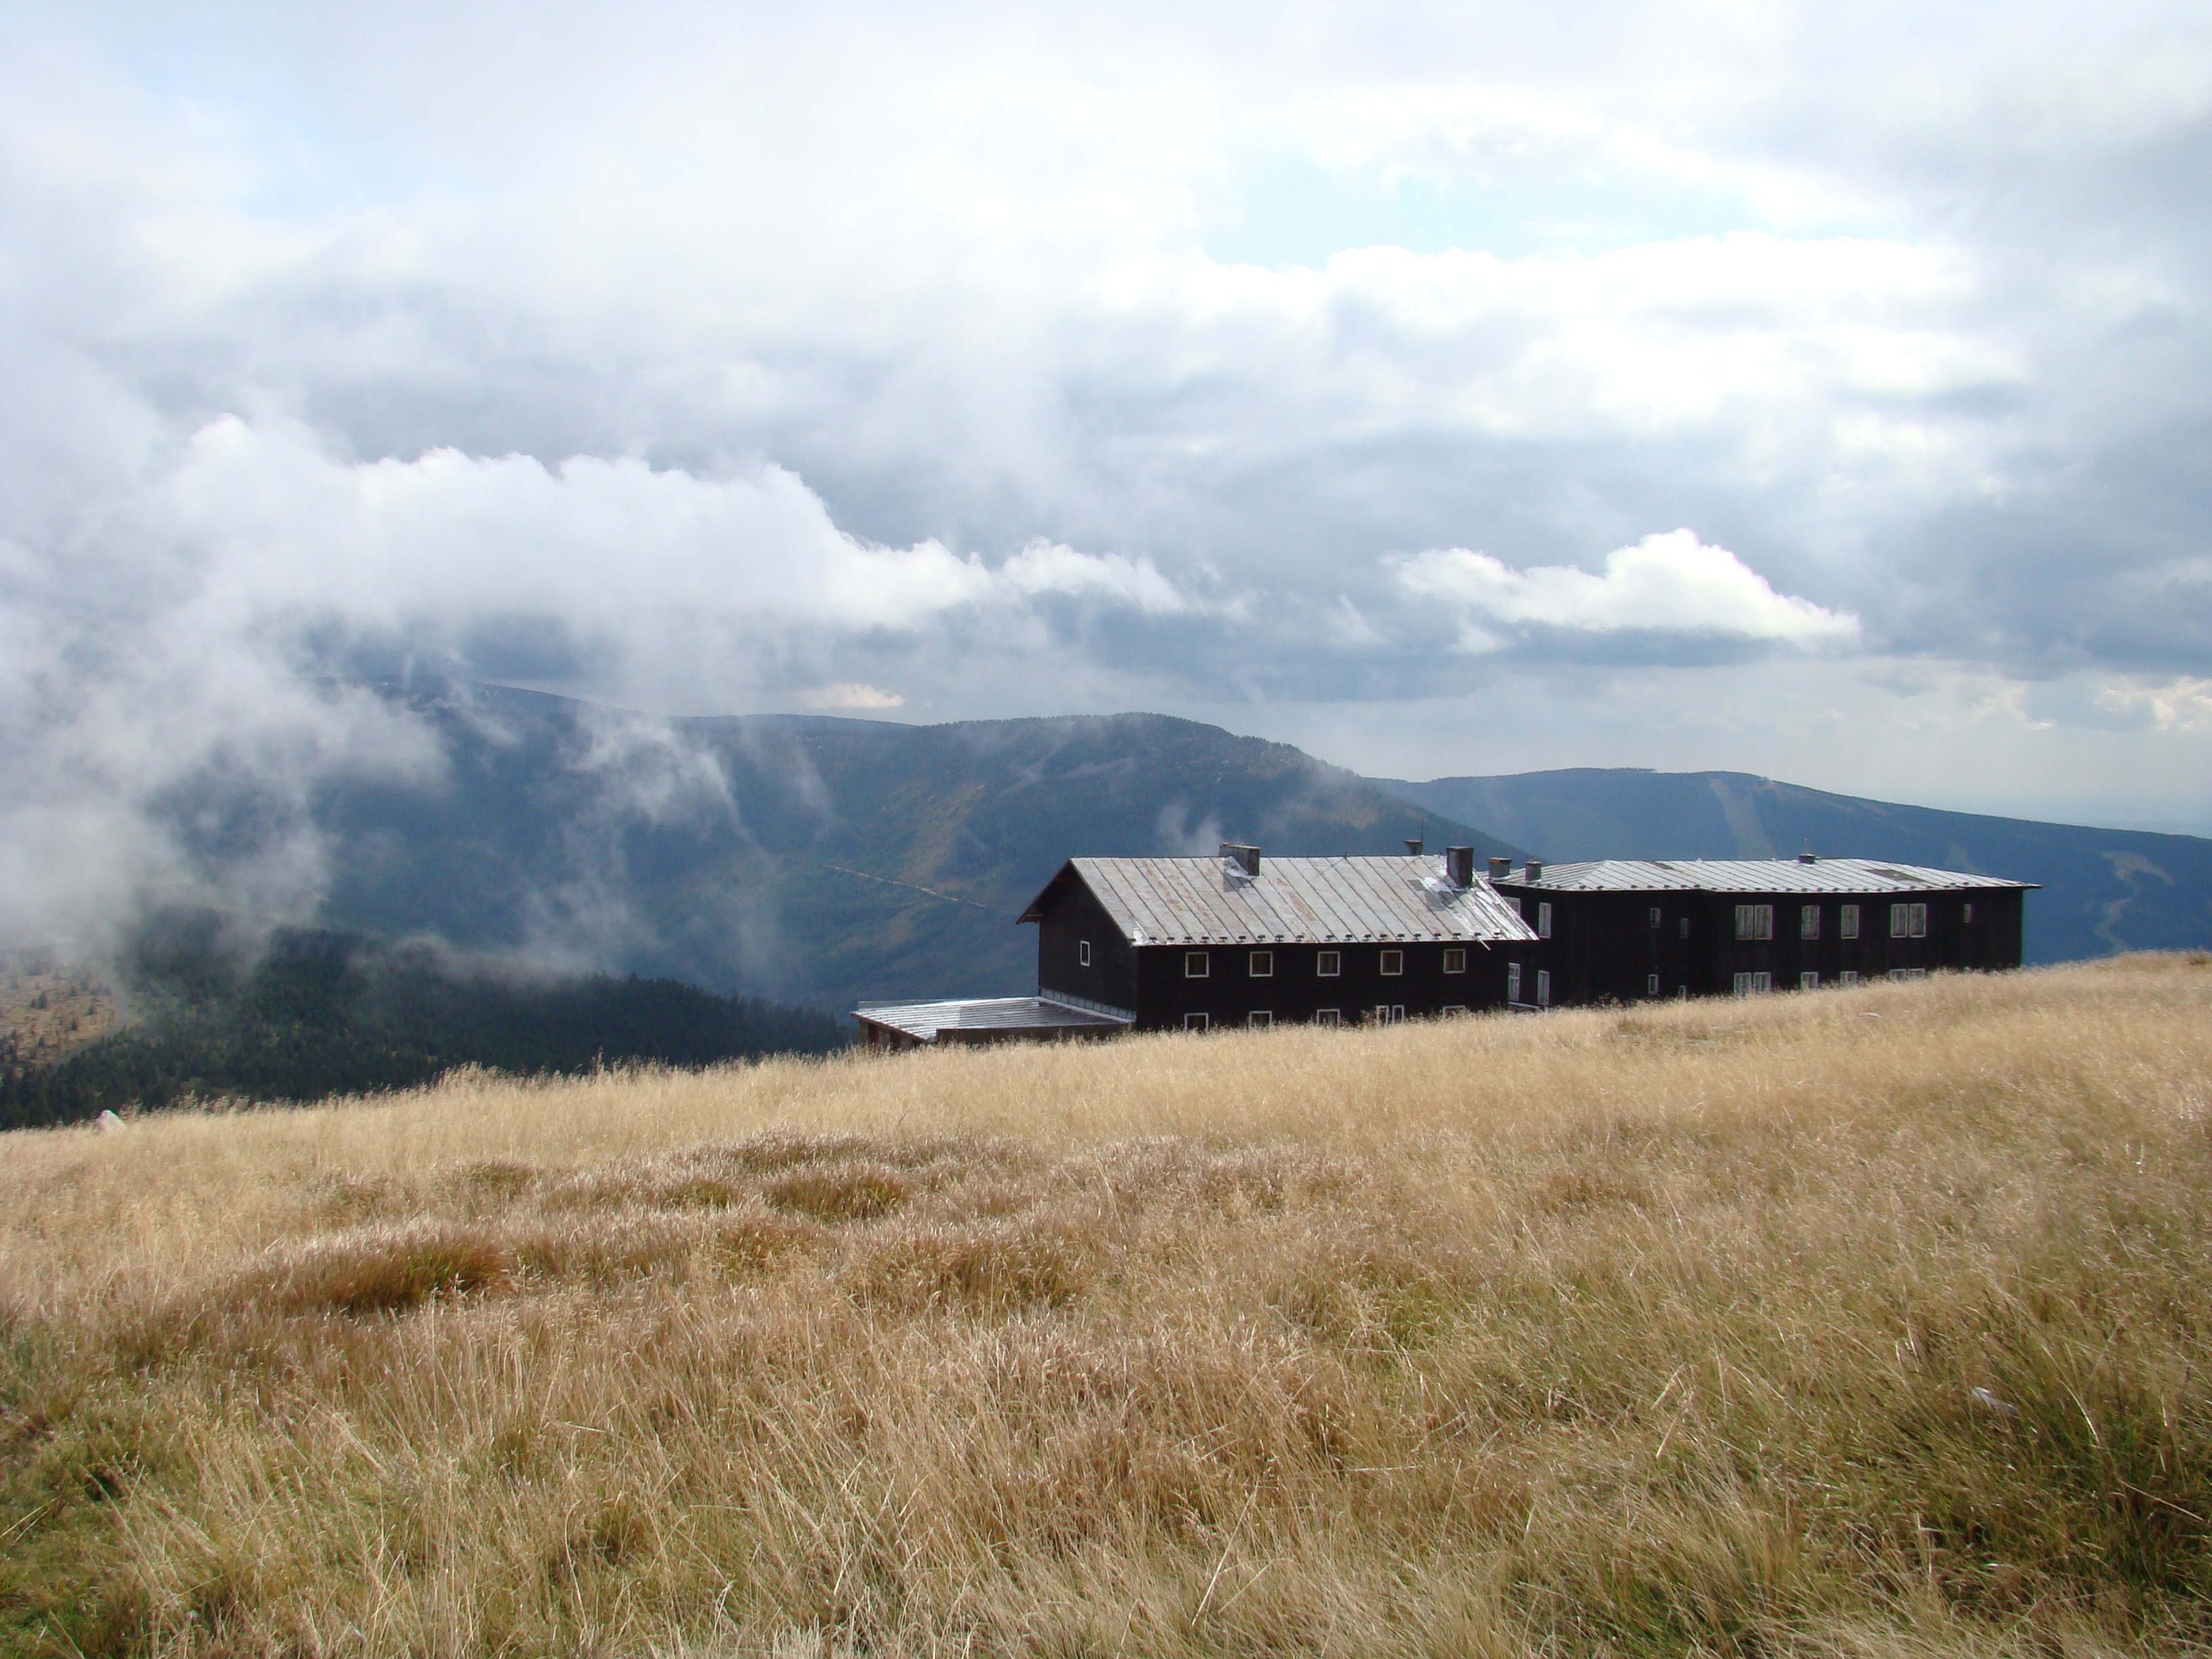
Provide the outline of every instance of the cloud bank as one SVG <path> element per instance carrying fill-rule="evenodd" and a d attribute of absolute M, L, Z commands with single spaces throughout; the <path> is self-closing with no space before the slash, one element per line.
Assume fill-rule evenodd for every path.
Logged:
<path fill-rule="evenodd" d="M 243 893 L 287 915 L 310 908 L 321 878 L 302 792 L 356 775 L 435 786 L 442 760 L 404 717 L 348 686 L 428 668 L 681 713 L 829 708 L 918 720 L 1146 707 L 1201 715 L 1399 776 L 1584 763 L 1732 766 L 1946 805 L 2175 821 L 2212 796 L 2212 568 L 2211 27 L 2199 7 L 1834 9 L 1602 7 L 1569 23 L 1521 7 L 1082 9 L 832 5 L 787 15 L 676 3 L 649 29 L 617 9 L 395 4 L 372 16 L 216 3 L 183 17 L 131 3 L 11 7 L 0 129 L 0 928 L 67 930 L 149 890 Z M 198 804 L 217 775 L 262 803 L 248 821 L 215 821 Z"/>

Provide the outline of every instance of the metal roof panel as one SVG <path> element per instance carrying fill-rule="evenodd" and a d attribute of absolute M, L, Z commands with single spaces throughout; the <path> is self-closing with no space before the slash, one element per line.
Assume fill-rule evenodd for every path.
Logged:
<path fill-rule="evenodd" d="M 1607 860 L 1546 866 L 1534 883 L 1523 874 L 1507 877 L 1501 884 L 1510 890 L 1534 892 L 1631 892 L 1663 890 L 1755 893 L 1860 894 L 2033 889 L 2039 884 L 1887 861 L 1823 857 L 1808 862 L 1796 859 L 1692 860 Z"/>
<path fill-rule="evenodd" d="M 1255 878 L 1221 858 L 1075 858 L 1069 862 L 1125 935 L 1136 944 L 1256 944 L 1526 940 L 1535 938 L 1512 908 L 1480 876 L 1468 889 L 1452 889 L 1444 879 L 1442 857 L 1402 856 L 1263 859 Z"/>

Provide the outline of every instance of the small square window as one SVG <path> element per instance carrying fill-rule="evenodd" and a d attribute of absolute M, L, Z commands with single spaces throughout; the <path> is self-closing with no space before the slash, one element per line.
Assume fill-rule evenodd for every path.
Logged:
<path fill-rule="evenodd" d="M 1339 1028 L 1342 1023 L 1340 1010 L 1334 1008 L 1317 1009 L 1315 1018 L 1315 1024 L 1327 1028 Z"/>
<path fill-rule="evenodd" d="M 1820 982 L 1820 977 L 1817 971 L 1806 971 L 1801 973 L 1799 976 L 1800 989 L 1811 990 L 1818 988 Z"/>
<path fill-rule="evenodd" d="M 1266 1010 L 1254 1010 L 1248 1013 L 1248 1027 L 1254 1029 L 1270 1029 L 1272 1025 L 1272 1012 Z"/>
<path fill-rule="evenodd" d="M 1918 968 L 1897 968 L 1890 970 L 1889 977 L 1893 981 L 1912 981 L 1926 979 L 1926 969 Z"/>
<path fill-rule="evenodd" d="M 1839 937 L 1845 939 L 1856 939 L 1860 935 L 1860 905 L 1853 904 L 1842 904 L 1839 908 Z"/>
<path fill-rule="evenodd" d="M 1380 973 L 1387 977 L 1401 975 L 1403 971 L 1403 951 L 1400 950 L 1384 950 L 1380 954 Z"/>
<path fill-rule="evenodd" d="M 1249 975 L 1255 977 L 1271 977 L 1273 973 L 1273 954 L 1271 951 L 1254 951 L 1249 955 Z"/>
<path fill-rule="evenodd" d="M 1463 974 L 1467 969 L 1467 951 L 1462 947 L 1447 947 L 1443 953 L 1443 971 L 1449 975 Z"/>
<path fill-rule="evenodd" d="M 1316 952 L 1316 976 L 1326 977 L 1340 976 L 1341 970 L 1341 958 L 1340 951 L 1334 950 L 1325 950 Z"/>
<path fill-rule="evenodd" d="M 1801 905 L 1800 927 L 1800 938 L 1805 940 L 1817 940 L 1821 937 L 1820 908 L 1817 904 Z"/>
<path fill-rule="evenodd" d="M 1738 972 L 1733 975 L 1735 994 L 1740 997 L 1768 994 L 1771 988 L 1771 975 L 1766 972 Z"/>
<path fill-rule="evenodd" d="M 1091 944 L 1088 939 L 1079 941 L 1079 965 L 1085 967 L 1091 966 Z"/>
<path fill-rule="evenodd" d="M 1858 984 L 1860 976 L 1856 970 L 1842 970 L 1838 976 L 1838 983 L 1844 987 L 1852 987 Z"/>
<path fill-rule="evenodd" d="M 1204 978 L 1209 976 L 1209 966 L 1208 953 L 1202 951 L 1189 951 L 1185 954 L 1185 975 L 1187 978 Z"/>
<path fill-rule="evenodd" d="M 1193 1012 L 1185 1014 L 1184 1029 L 1188 1031 L 1203 1031 L 1208 1030 L 1210 1023 L 1209 1016 L 1203 1012 Z"/>

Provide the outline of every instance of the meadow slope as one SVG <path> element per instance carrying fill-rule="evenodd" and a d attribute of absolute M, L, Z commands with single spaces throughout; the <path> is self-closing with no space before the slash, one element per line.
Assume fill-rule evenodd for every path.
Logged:
<path fill-rule="evenodd" d="M 420 1091 L 309 1109 L 173 1116 L 0 1138 L 0 1649 L 48 1654 L 1460 1654 L 1687 1652 L 1912 1655 L 2195 1650 L 2212 1638 L 2212 962 L 2199 955 L 1729 1002 L 1337 1032 L 1297 1030 L 520 1082 L 469 1074 Z"/>

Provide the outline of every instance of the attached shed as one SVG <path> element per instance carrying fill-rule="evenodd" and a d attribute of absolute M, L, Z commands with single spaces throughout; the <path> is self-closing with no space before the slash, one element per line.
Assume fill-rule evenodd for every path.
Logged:
<path fill-rule="evenodd" d="M 929 1001 L 863 1002 L 855 1012 L 862 1046 L 878 1051 L 895 1051 L 945 1043 L 968 1044 L 1109 1036 L 1129 1029 L 1130 1020 L 1036 996 Z"/>
<path fill-rule="evenodd" d="M 1763 992 L 1920 976 L 1933 969 L 1994 970 L 2018 967 L 2021 962 L 2024 896 L 2035 884 L 1922 866 L 1808 854 L 1794 860 L 1601 860 L 1548 866 L 1531 860 L 1519 874 L 1496 869 L 1492 883 L 1538 933 L 1553 1001 L 1571 1004 Z"/>

